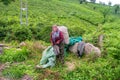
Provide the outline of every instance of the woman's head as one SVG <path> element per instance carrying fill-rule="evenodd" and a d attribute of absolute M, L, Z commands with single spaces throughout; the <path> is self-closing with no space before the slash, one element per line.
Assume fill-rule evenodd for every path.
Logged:
<path fill-rule="evenodd" d="M 54 32 L 58 31 L 58 29 L 57 25 L 53 25 L 52 27 L 52 31 L 54 31 Z"/>

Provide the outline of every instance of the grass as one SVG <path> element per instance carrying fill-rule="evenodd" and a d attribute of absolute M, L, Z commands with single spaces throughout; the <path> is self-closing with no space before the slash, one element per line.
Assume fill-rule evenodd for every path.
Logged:
<path fill-rule="evenodd" d="M 10 67 L 7 68 L 2 71 L 3 76 L 8 78 L 11 79 L 21 79 L 25 74 L 29 75 L 35 80 L 67 80 L 71 80 L 76 79 L 80 80 L 91 79 L 89 80 L 97 79 L 101 79 L 99 80 L 106 79 L 119 79 L 119 75 L 117 75 L 120 71 L 119 67 L 120 67 L 118 64 L 120 63 L 118 62 L 120 61 L 116 60 L 110 56 L 102 56 L 101 58 L 95 59 L 91 59 L 84 56 L 81 58 L 79 58 L 72 53 L 67 53 L 67 56 L 65 57 L 65 61 L 71 63 L 75 63 L 71 65 L 73 65 L 76 67 L 72 70 L 68 69 L 69 65 L 57 63 L 55 67 L 51 68 L 41 69 L 36 69 L 35 67 L 39 62 L 40 59 L 42 55 L 41 56 L 41 51 L 43 51 L 43 49 L 40 51 L 36 50 L 37 44 L 36 47 L 29 47 L 32 45 L 27 45 L 27 49 L 28 48 L 34 53 L 30 54 L 33 56 L 22 62 L 14 63 L 10 64 Z M 34 45 L 39 42 L 27 42 L 27 44 L 34 44 Z M 35 51 L 37 52 L 34 52 Z M 107 58 L 104 58 L 105 57 Z"/>

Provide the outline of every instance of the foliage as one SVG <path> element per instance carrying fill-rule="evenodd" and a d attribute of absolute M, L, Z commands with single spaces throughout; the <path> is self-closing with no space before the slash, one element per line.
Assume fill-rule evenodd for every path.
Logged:
<path fill-rule="evenodd" d="M 11 3 L 12 1 L 16 1 L 14 0 L 0 0 L 2 3 L 3 1 L 3 4 L 7 5 Z"/>
<path fill-rule="evenodd" d="M 0 62 L 12 62 L 10 63 L 15 62 L 19 62 L 27 60 L 27 59 L 30 54 L 29 50 L 25 48 L 21 49 L 18 49 L 12 48 L 10 49 L 6 49 L 4 50 L 4 54 L 0 55 Z"/>
<path fill-rule="evenodd" d="M 33 77 L 37 76 L 33 73 L 34 71 L 32 66 L 26 66 L 25 64 L 19 63 L 21 64 L 11 65 L 11 67 L 9 67 L 6 69 L 2 71 L 2 74 L 6 77 L 13 80 L 16 79 L 20 79 L 21 78 L 26 74 L 32 76 Z"/>
<path fill-rule="evenodd" d="M 44 27 L 39 33 L 39 37 L 38 35 L 39 39 L 40 39 L 44 41 L 50 42 L 50 37 L 49 37 L 52 30 L 52 27 L 48 26 Z"/>
<path fill-rule="evenodd" d="M 3 40 L 6 36 L 6 29 L 5 31 L 4 27 L 0 27 L 0 40 Z"/>
<path fill-rule="evenodd" d="M 120 26 L 118 23 L 119 23 L 119 20 L 113 23 L 109 23 L 108 25 L 108 23 L 103 26 L 103 28 L 105 31 L 106 38 L 105 41 L 105 48 L 107 49 L 108 53 L 108 54 L 112 55 L 115 59 L 120 59 L 120 53 L 119 55 L 120 51 L 119 48 L 120 50 L 120 44 L 119 46 L 120 42 L 119 40 L 120 38 L 120 34 L 119 36 L 120 32 L 119 33 L 120 28 L 119 26 Z"/>
<path fill-rule="evenodd" d="M 89 0 L 93 3 L 95 3 L 97 1 L 95 0 Z"/>
<path fill-rule="evenodd" d="M 114 5 L 115 9 L 114 12 L 115 10 L 115 14 L 117 14 L 118 13 L 120 9 L 120 5 Z"/>
<path fill-rule="evenodd" d="M 80 5 L 81 4 L 86 2 L 86 0 L 79 0 L 80 1 Z"/>
<path fill-rule="evenodd" d="M 29 21 L 29 25 L 27 26 L 20 26 L 19 21 L 19 7 L 17 6 L 19 3 L 19 1 L 15 1 L 15 2 L 7 6 L 3 6 L 5 5 L 1 4 L 1 9 L 0 14 L 1 12 L 0 21 L 1 26 L 0 24 L 1 29 L 3 27 L 5 28 L 0 30 L 2 31 L 0 31 L 4 36 L 1 37 L 1 40 L 9 41 L 16 40 L 20 41 L 27 40 L 35 39 L 39 40 L 40 39 L 44 40 L 48 42 L 49 36 L 46 36 L 49 35 L 51 29 L 49 28 L 54 24 L 56 24 L 65 25 L 69 27 L 80 26 L 82 26 L 82 29 L 87 26 L 87 27 L 96 25 L 103 22 L 103 19 L 100 13 L 98 12 L 93 11 L 88 9 L 89 8 L 84 8 L 84 6 L 80 5 L 76 5 L 77 1 L 74 2 L 76 3 L 68 3 L 68 5 L 65 4 L 70 1 L 47 1 L 49 2 L 43 1 L 33 1 L 29 0 L 28 2 L 30 6 L 28 7 L 29 9 L 29 18 L 28 16 Z M 75 7 L 75 10 L 73 10 L 73 7 Z M 40 5 L 38 7 L 38 4 L 42 4 Z M 46 29 L 48 33 L 46 34 Z M 58 4 L 59 6 L 59 7 L 57 6 Z M 92 17 L 93 15 L 94 17 L 94 18 Z M 75 20 L 76 18 L 76 22 Z M 6 33 L 5 31 L 6 29 Z M 53 4 L 55 5 L 52 5 Z M 44 6 L 45 5 L 47 6 Z M 45 7 L 42 7 L 43 6 Z M 59 11 L 56 11 L 57 10 Z M 7 13 L 9 14 L 6 14 Z M 7 34 L 4 34 L 5 33 Z"/>
<path fill-rule="evenodd" d="M 15 40 L 22 41 L 26 40 L 30 40 L 32 36 L 32 33 L 30 29 L 25 26 L 26 27 L 22 26 L 18 26 L 17 28 L 13 28 L 15 29 L 14 32 Z M 19 35 L 19 36 L 18 37 L 18 35 Z"/>
<path fill-rule="evenodd" d="M 106 18 L 108 15 L 110 11 L 110 9 L 111 8 L 107 7 L 103 9 L 102 8 L 101 12 L 104 18 L 103 24 L 104 23 L 105 23 L 107 19 Z"/>
<path fill-rule="evenodd" d="M 109 0 L 108 5 L 111 6 L 112 4 L 111 0 L 110 2 Z"/>
<path fill-rule="evenodd" d="M 11 46 L 18 47 L 17 42 L 28 40 L 24 43 L 26 43 L 26 48 L 19 49 L 13 48 L 4 50 L 4 54 L 0 55 L 0 62 L 3 63 L 9 62 L 12 63 L 8 68 L 4 69 L 2 73 L 4 77 L 13 78 L 13 80 L 17 78 L 21 78 L 24 74 L 28 74 L 35 78 L 34 79 L 34 80 L 49 79 L 67 80 L 109 80 L 116 80 L 120 79 L 119 72 L 120 74 L 120 53 L 120 40 L 120 26 L 119 13 L 118 11 L 118 15 L 113 13 L 114 10 L 115 12 L 115 6 L 110 6 L 98 4 L 89 3 L 85 4 L 79 4 L 79 0 L 28 0 L 28 5 L 29 3 L 28 10 L 29 15 L 28 18 L 29 24 L 28 26 L 22 25 L 20 25 L 19 20 L 20 11 L 19 10 L 19 1 L 15 0 L 15 2 L 12 2 L 8 5 L 7 6 L 0 2 L 0 35 L 0 41 L 5 41 L 10 42 Z M 46 69 L 35 70 L 35 65 L 39 64 L 39 60 L 42 56 L 42 52 L 46 47 L 50 45 L 50 43 L 45 43 L 50 41 L 49 40 L 51 30 L 51 26 L 55 24 L 67 26 L 70 36 L 82 36 L 84 40 L 84 41 L 89 42 L 97 45 L 98 35 L 102 34 L 104 35 L 104 39 L 102 53 L 102 57 L 98 59 L 94 59 L 94 57 L 91 59 L 85 57 L 79 58 L 71 54 L 64 58 L 66 62 L 71 62 L 75 63 L 76 69 L 72 71 L 68 71 L 66 65 L 57 64 L 55 67 Z M 101 29 L 99 29 L 99 24 L 101 24 Z M 37 40 L 39 41 L 37 42 L 33 42 Z M 19 64 L 15 64 L 16 61 Z M 81 0 L 84 1 L 86 0 Z M 28 41 L 31 40 L 33 41 Z M 40 41 L 43 40 L 45 41 Z"/>
<path fill-rule="evenodd" d="M 80 66 L 81 67 L 79 67 L 75 70 L 71 72 L 68 72 L 64 78 L 66 80 L 89 80 L 87 79 L 91 80 L 95 80 L 94 79 L 98 80 L 99 78 L 99 80 L 108 79 L 115 80 L 119 79 L 120 75 L 119 77 L 120 67 L 119 69 L 120 66 L 113 67 L 111 67 L 115 65 L 113 64 L 111 65 L 112 62 L 108 63 L 110 62 L 106 62 L 102 60 L 102 63 L 100 59 L 99 58 L 99 62 L 91 63 L 92 62 L 86 63 L 82 62 Z M 119 63 L 115 62 L 113 62 L 117 65 Z M 88 66 L 86 66 L 87 63 Z"/>
<path fill-rule="evenodd" d="M 9 79 L 12 78 L 12 79 L 17 78 L 21 78 L 24 74 L 24 67 L 21 67 L 21 68 L 18 66 L 14 66 L 16 67 L 11 67 L 3 71 L 3 75 L 9 78 Z M 18 68 L 18 67 L 19 67 L 20 68 Z"/>

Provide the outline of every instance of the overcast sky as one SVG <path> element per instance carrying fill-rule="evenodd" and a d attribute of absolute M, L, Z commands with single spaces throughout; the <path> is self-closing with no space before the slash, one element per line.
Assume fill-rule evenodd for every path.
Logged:
<path fill-rule="evenodd" d="M 112 2 L 112 5 L 116 4 L 120 4 L 120 0 L 96 0 L 97 4 L 98 3 L 101 1 L 101 2 L 105 2 L 107 5 L 109 1 Z M 90 0 L 88 0 L 88 1 L 89 1 Z"/>

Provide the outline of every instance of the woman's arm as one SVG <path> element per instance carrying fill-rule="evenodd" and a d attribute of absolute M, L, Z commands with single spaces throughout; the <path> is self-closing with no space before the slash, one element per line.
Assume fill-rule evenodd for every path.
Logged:
<path fill-rule="evenodd" d="M 59 33 L 60 37 L 59 35 L 60 39 L 55 43 L 60 44 L 64 39 L 64 37 L 62 32 L 60 30 L 60 35 Z"/>
<path fill-rule="evenodd" d="M 53 46 L 52 36 L 52 33 L 50 33 L 50 41 Z"/>

